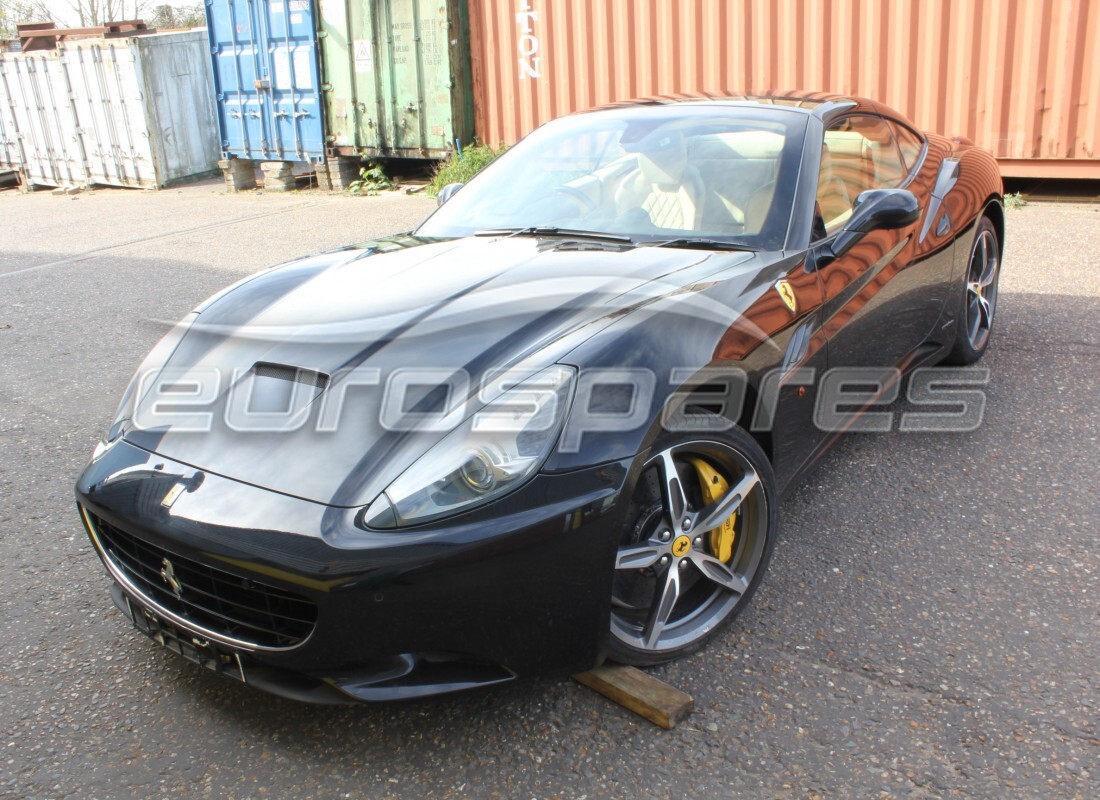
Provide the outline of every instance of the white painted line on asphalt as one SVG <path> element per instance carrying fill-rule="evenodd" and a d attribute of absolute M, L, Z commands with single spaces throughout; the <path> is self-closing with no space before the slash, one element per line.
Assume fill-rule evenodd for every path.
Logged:
<path fill-rule="evenodd" d="M 125 249 L 134 246 L 246 222 L 302 209 L 330 202 L 330 199 L 320 199 L 253 215 L 215 222 L 180 230 L 132 240 L 99 248 L 59 260 L 7 272 L 0 274 L 1 279 L 54 267 L 68 265 Z"/>

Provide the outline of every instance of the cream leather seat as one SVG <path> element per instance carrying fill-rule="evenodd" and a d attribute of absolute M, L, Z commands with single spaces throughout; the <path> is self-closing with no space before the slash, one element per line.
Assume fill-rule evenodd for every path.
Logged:
<path fill-rule="evenodd" d="M 673 231 L 699 231 L 705 196 L 705 188 L 698 171 L 689 165 L 685 140 L 678 131 L 656 132 L 650 137 L 645 148 L 636 153 L 636 171 L 627 178 L 615 193 L 616 204 L 627 214 L 644 215 L 653 227 Z"/>
<path fill-rule="evenodd" d="M 684 177 L 688 179 L 677 185 L 662 183 L 648 183 L 644 189 L 645 194 L 639 205 L 648 215 L 653 225 L 660 228 L 680 230 L 697 230 L 699 226 L 699 219 L 703 202 L 702 191 L 691 178 L 698 177 L 698 173 L 693 169 L 694 176 L 688 175 L 686 169 Z"/>

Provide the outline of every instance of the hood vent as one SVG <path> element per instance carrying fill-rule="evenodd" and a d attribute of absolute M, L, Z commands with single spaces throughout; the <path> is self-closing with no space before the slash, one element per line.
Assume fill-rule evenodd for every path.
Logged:
<path fill-rule="evenodd" d="M 292 366 L 261 362 L 257 362 L 252 369 L 253 374 L 258 377 L 272 378 L 293 383 L 299 383 L 316 388 L 323 391 L 327 388 L 329 381 L 329 376 L 323 373 Z"/>
<path fill-rule="evenodd" d="M 239 387 L 244 409 L 235 407 L 234 411 L 244 411 L 247 415 L 238 423 L 247 427 L 247 420 L 260 424 L 267 422 L 288 421 L 326 390 L 330 380 L 329 376 L 323 373 L 287 365 L 257 362 Z"/>

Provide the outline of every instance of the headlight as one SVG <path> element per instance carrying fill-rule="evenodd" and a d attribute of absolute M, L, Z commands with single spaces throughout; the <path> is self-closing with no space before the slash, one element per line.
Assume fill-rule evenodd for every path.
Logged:
<path fill-rule="evenodd" d="M 558 437 L 572 397 L 574 370 L 563 366 L 554 366 L 510 387 L 449 433 L 395 480 L 367 510 L 363 520 L 371 528 L 392 528 L 424 523 L 497 498 L 516 488 L 537 471 L 550 453 Z"/>

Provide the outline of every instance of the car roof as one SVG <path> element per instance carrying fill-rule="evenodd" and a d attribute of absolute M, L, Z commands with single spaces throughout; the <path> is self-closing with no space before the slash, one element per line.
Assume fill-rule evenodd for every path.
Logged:
<path fill-rule="evenodd" d="M 915 129 L 914 125 L 904 116 L 881 103 L 860 96 L 794 90 L 790 91 L 777 91 L 751 92 L 740 94 L 703 92 L 693 93 L 678 93 L 633 99 L 602 105 L 591 111 L 660 105 L 685 104 L 739 106 L 773 106 L 796 111 L 819 118 L 827 125 L 835 118 L 843 113 L 858 112 L 887 116 Z"/>

